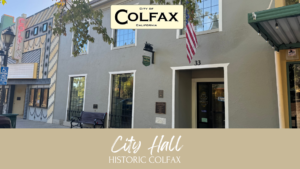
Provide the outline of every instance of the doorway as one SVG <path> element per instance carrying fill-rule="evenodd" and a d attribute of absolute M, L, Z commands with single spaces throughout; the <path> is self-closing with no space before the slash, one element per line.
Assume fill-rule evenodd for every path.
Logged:
<path fill-rule="evenodd" d="M 25 98 L 26 86 L 27 85 L 17 85 L 16 84 L 14 93 L 13 108 L 13 114 L 19 114 L 17 115 L 22 116 L 24 113 Z"/>
<path fill-rule="evenodd" d="M 225 128 L 225 102 L 224 87 L 224 83 L 219 82 L 208 82 L 204 83 L 197 83 L 197 128 Z"/>

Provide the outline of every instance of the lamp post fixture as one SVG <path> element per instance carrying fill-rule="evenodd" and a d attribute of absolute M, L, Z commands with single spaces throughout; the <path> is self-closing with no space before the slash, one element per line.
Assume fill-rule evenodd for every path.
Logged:
<path fill-rule="evenodd" d="M 154 64 L 154 55 L 155 51 L 153 51 L 153 45 L 149 43 L 146 42 L 145 45 L 144 49 L 142 50 L 147 51 L 152 53 L 152 64 Z"/>
<path fill-rule="evenodd" d="M 4 56 L 3 61 L 3 67 L 7 67 L 7 63 L 9 50 L 10 47 L 13 42 L 15 36 L 11 29 L 12 28 L 8 28 L 8 30 L 4 33 L 2 34 L 3 38 L 3 42 L 5 47 L 5 53 L 4 55 L 4 51 L 0 52 L 0 56 L 2 54 Z M 5 85 L 2 85 L 1 97 L 0 106 L 0 114 L 3 114 L 3 110 L 5 95 Z"/>

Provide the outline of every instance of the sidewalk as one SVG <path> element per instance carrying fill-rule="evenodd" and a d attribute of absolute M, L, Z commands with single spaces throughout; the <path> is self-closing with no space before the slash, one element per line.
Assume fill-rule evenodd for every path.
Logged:
<path fill-rule="evenodd" d="M 16 128 L 42 128 L 40 129 L 49 128 L 70 128 L 66 126 L 62 126 L 57 124 L 50 124 L 42 122 L 33 121 L 27 120 L 25 120 L 20 117 L 17 118 Z"/>

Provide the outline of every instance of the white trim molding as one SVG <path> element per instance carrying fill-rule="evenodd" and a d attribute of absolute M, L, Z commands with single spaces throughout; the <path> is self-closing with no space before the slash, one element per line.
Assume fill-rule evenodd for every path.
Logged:
<path fill-rule="evenodd" d="M 137 31 L 139 30 L 135 29 L 135 44 L 123 45 L 125 46 L 114 47 L 114 45 L 112 42 L 111 46 L 111 50 L 115 50 L 122 49 L 126 48 L 133 47 L 137 46 Z M 112 29 L 112 33 L 111 34 L 115 41 L 115 36 L 114 38 L 115 34 L 115 30 L 117 29 Z"/>
<path fill-rule="evenodd" d="M 110 75 L 109 80 L 109 85 L 108 100 L 107 117 L 107 123 L 106 121 L 107 127 L 108 129 L 109 127 L 109 117 L 111 110 L 111 104 L 112 88 L 112 75 L 125 74 L 132 73 L 133 75 L 133 87 L 132 110 L 132 122 L 131 127 L 134 128 L 134 118 L 135 102 L 135 90 L 136 74 L 136 70 L 130 70 L 128 71 L 123 71 L 109 72 Z"/>
<path fill-rule="evenodd" d="M 219 5 L 218 3 L 219 7 L 219 28 L 211 30 L 204 31 L 198 32 L 196 32 L 196 36 L 208 34 L 212 33 L 221 32 L 222 32 L 223 28 L 222 19 L 223 21 L 222 16 L 222 5 L 223 7 L 222 2 L 224 0 L 219 0 Z M 178 29 L 176 31 L 176 39 L 179 39 L 186 38 L 186 37 L 185 33 L 184 35 L 180 35 L 180 31 L 182 30 Z"/>
<path fill-rule="evenodd" d="M 85 110 L 85 106 L 86 94 L 87 74 L 78 74 L 74 75 L 69 75 L 68 84 L 68 93 L 67 98 L 66 109 L 66 113 L 65 120 L 64 124 L 67 123 L 68 110 L 69 104 L 70 88 L 70 81 L 72 77 L 85 77 L 85 85 L 84 92 L 83 107 L 83 111 Z"/>
<path fill-rule="evenodd" d="M 189 66 L 175 67 L 171 67 L 172 71 L 173 71 L 172 84 L 172 127 L 174 130 L 175 126 L 175 97 L 176 90 L 175 92 L 176 75 L 176 71 L 181 70 L 195 70 L 199 69 L 218 68 L 223 68 L 224 70 L 224 81 L 225 99 L 225 128 L 228 129 L 229 127 L 229 102 L 228 79 L 228 69 L 229 63 L 225 63 L 221 64 L 211 64 L 196 66 Z M 208 80 L 213 80 L 211 79 L 205 79 Z M 219 80 L 221 79 L 216 79 Z"/>
<path fill-rule="evenodd" d="M 197 112 L 196 114 L 197 110 L 197 83 L 200 82 L 224 82 L 224 78 L 196 78 L 192 79 L 192 90 L 191 88 L 192 94 L 192 128 L 197 128 Z"/>

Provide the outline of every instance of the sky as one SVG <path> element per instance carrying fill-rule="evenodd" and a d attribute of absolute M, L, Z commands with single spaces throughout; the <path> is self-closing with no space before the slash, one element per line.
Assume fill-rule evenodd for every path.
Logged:
<path fill-rule="evenodd" d="M 52 5 L 56 2 L 55 0 L 51 1 L 53 0 L 5 0 L 8 2 L 4 6 L 0 5 L 0 17 L 4 14 L 5 14 L 16 17 L 15 18 L 15 22 L 16 20 L 16 18 L 20 16 L 24 13 L 25 14 L 27 14 L 27 17 L 32 15 Z"/>

